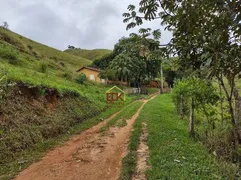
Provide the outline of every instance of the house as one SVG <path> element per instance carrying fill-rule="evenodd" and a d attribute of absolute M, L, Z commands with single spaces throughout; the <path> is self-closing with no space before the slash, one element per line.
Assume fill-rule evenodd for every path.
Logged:
<path fill-rule="evenodd" d="M 94 81 L 100 83 L 105 83 L 105 79 L 101 79 L 99 76 L 100 69 L 93 68 L 91 67 L 85 67 L 87 66 L 83 67 L 78 70 L 77 69 L 77 73 L 81 74 L 81 73 L 85 74 L 88 79 L 92 81 Z"/>

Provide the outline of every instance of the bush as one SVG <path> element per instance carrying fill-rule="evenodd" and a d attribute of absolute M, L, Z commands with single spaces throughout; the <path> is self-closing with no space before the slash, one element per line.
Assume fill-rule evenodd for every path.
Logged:
<path fill-rule="evenodd" d="M 33 47 L 30 45 L 27 46 L 30 51 L 32 51 Z"/>
<path fill-rule="evenodd" d="M 62 74 L 62 78 L 63 77 L 68 80 L 72 80 L 73 78 L 73 74 L 69 72 L 65 72 Z"/>
<path fill-rule="evenodd" d="M 77 83 L 81 84 L 85 83 L 83 82 L 87 80 L 85 79 L 87 79 L 85 74 L 83 73 L 81 73 L 76 79 Z"/>
<path fill-rule="evenodd" d="M 17 64 L 19 63 L 18 54 L 16 50 L 8 46 L 4 45 L 0 45 L 0 57 L 4 59 L 7 59 L 10 64 Z"/>
<path fill-rule="evenodd" d="M 33 50 L 32 51 L 33 55 L 37 58 L 39 58 L 39 56 L 37 52 Z"/>
<path fill-rule="evenodd" d="M 46 73 L 48 68 L 48 65 L 46 63 L 42 62 L 40 62 L 39 65 L 39 72 L 44 73 Z"/>

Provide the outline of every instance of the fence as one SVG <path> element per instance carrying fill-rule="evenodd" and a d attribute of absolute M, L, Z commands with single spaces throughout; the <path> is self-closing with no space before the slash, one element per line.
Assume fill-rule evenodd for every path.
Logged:
<path fill-rule="evenodd" d="M 128 94 L 148 94 L 148 88 L 144 87 L 142 88 L 128 88 L 124 89 L 125 93 Z"/>

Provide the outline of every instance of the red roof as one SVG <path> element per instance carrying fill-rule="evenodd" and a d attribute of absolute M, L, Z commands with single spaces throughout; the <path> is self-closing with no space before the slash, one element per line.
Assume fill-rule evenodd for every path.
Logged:
<path fill-rule="evenodd" d="M 83 67 L 76 71 L 77 72 L 81 71 L 83 69 L 87 69 L 95 71 L 100 72 L 100 69 L 95 68 L 91 67 L 83 66 L 85 67 Z"/>

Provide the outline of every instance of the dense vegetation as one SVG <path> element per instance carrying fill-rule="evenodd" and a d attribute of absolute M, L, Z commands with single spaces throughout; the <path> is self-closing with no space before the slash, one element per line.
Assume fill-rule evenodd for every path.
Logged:
<path fill-rule="evenodd" d="M 151 152 L 150 161 L 153 169 L 148 172 L 148 177 L 152 179 L 176 177 L 174 176 L 182 171 L 182 179 L 191 177 L 195 179 L 204 178 L 234 178 L 235 169 L 229 167 L 225 169 L 226 175 L 217 167 L 216 162 L 199 143 L 192 140 L 202 140 L 209 152 L 220 158 L 240 165 L 241 157 L 240 151 L 241 133 L 241 85 L 240 81 L 241 73 L 241 2 L 224 0 L 219 1 L 175 0 L 171 1 L 161 0 L 140 0 L 139 6 L 129 5 L 128 10 L 123 16 L 128 29 L 141 25 L 146 21 L 160 19 L 167 30 L 172 31 L 173 37 L 168 44 L 160 44 L 161 33 L 159 29 L 153 31 L 149 28 L 140 30 L 138 34 L 133 33 L 128 37 L 121 38 L 112 51 L 106 50 L 90 50 L 76 49 L 71 46 L 64 52 L 42 45 L 12 32 L 6 28 L 0 28 L 0 79 L 1 83 L 0 140 L 0 165 L 8 163 L 9 160 L 16 161 L 23 151 L 32 147 L 39 141 L 44 142 L 51 138 L 68 132 L 69 128 L 76 124 L 101 113 L 106 107 L 104 100 L 107 88 L 87 81 L 84 74 L 77 76 L 76 70 L 83 66 L 88 65 L 102 69 L 100 77 L 115 81 L 127 82 L 134 87 L 138 87 L 159 77 L 163 88 L 163 75 L 167 83 L 173 87 L 172 99 L 176 107 L 176 114 L 168 96 L 163 96 L 162 102 L 158 97 L 152 105 L 145 107 L 146 111 L 144 115 L 139 118 L 129 148 L 130 152 L 123 162 L 128 166 L 123 172 L 123 177 L 129 178 L 134 169 L 138 138 L 141 132 L 141 121 L 147 121 L 150 135 L 148 141 Z M 136 103 L 127 113 L 131 116 L 142 103 Z M 105 128 L 111 126 L 116 123 L 117 119 L 113 119 Z M 6 168 L 1 167 L 0 171 L 7 172 Z M 125 119 L 130 116 L 119 114 Z M 183 129 L 188 125 L 188 132 Z"/>
<path fill-rule="evenodd" d="M 135 170 L 136 160 L 136 152 L 138 148 L 139 138 L 142 132 L 143 123 L 147 123 L 148 135 L 147 143 L 149 147 L 150 153 L 149 163 L 151 167 L 147 172 L 147 179 L 153 180 L 156 179 L 235 179 L 237 168 L 230 163 L 227 163 L 223 161 L 216 160 L 214 155 L 210 155 L 207 150 L 203 147 L 201 143 L 193 140 L 188 137 L 188 133 L 186 129 L 187 122 L 181 120 L 175 110 L 175 106 L 172 102 L 171 95 L 165 94 L 167 95 L 161 95 L 147 103 L 141 111 L 140 115 L 137 119 L 130 141 L 129 147 L 129 152 L 123 160 L 124 165 L 123 166 L 121 179 L 131 179 L 131 176 Z"/>
<path fill-rule="evenodd" d="M 140 0 L 139 6 L 131 5 L 128 6 L 128 12 L 123 14 L 124 22 L 128 23 L 127 28 L 128 29 L 141 25 L 146 21 L 150 21 L 161 18 L 162 24 L 166 26 L 166 29 L 173 32 L 173 37 L 169 43 L 164 45 L 160 45 L 160 47 L 165 47 L 167 53 L 162 55 L 162 57 L 178 56 L 172 64 L 177 67 L 174 71 L 177 80 L 174 85 L 174 91 L 173 98 L 180 116 L 184 118 L 189 117 L 189 136 L 197 138 L 201 138 L 205 143 L 209 149 L 220 157 L 239 163 L 241 155 L 239 150 L 240 146 L 240 135 L 241 103 L 240 92 L 241 54 L 240 38 L 241 34 L 241 6 L 240 1 L 229 1 L 225 0 L 219 1 L 210 1 L 206 0 L 202 1 L 191 0 L 179 1 Z"/>
<path fill-rule="evenodd" d="M 151 29 L 141 29 L 138 34 L 133 33 L 128 37 L 124 37 L 115 45 L 112 53 L 94 61 L 91 66 L 97 67 L 103 70 L 101 73 L 101 77 L 110 79 L 111 80 L 118 80 L 128 82 L 130 86 L 138 87 L 146 81 L 153 80 L 160 75 L 160 71 L 161 67 L 162 59 L 160 59 L 160 56 L 163 52 L 161 48 L 159 48 L 159 41 L 157 40 L 160 35 L 160 31 L 154 31 L 151 35 L 150 33 Z"/>
<path fill-rule="evenodd" d="M 91 50 L 75 48 L 73 49 L 70 48 L 64 51 L 65 52 L 66 52 L 73 55 L 83 58 L 93 61 L 97 59 L 99 59 L 110 54 L 113 51 L 106 49 L 95 49 Z"/>

